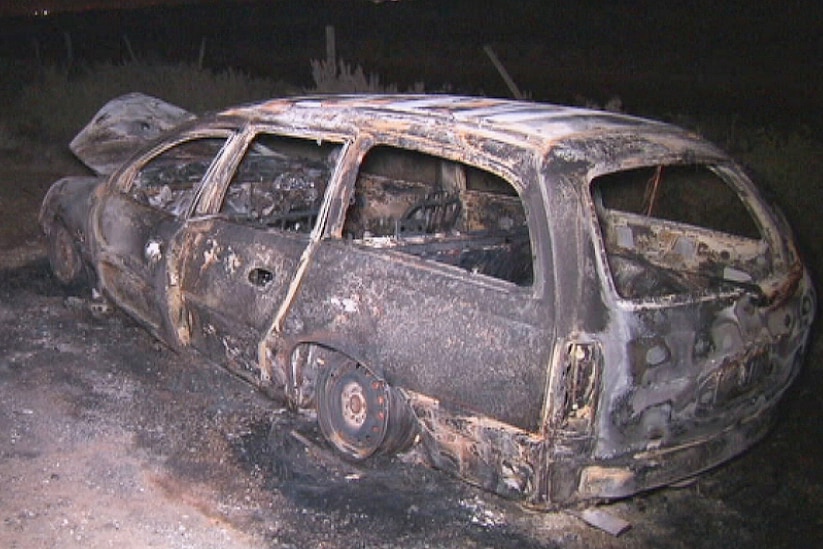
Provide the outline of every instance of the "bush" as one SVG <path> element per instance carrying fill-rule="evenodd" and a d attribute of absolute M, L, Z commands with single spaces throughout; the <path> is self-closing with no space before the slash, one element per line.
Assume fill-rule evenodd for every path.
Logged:
<path fill-rule="evenodd" d="M 268 79 L 253 78 L 241 72 L 229 69 L 217 72 L 202 69 L 194 64 L 157 64 L 136 61 L 123 64 L 108 63 L 75 69 L 71 72 L 54 66 L 43 68 L 33 80 L 23 86 L 18 95 L 18 105 L 10 119 L 5 121 L 9 128 L 16 127 L 17 132 L 31 140 L 46 140 L 66 144 L 108 100 L 128 92 L 140 92 L 157 97 L 196 113 L 207 112 L 238 104 L 302 92 L 299 88 Z M 377 75 L 366 75 L 360 66 L 353 67 L 341 60 L 339 64 L 312 60 L 311 65 L 316 87 L 311 91 L 317 93 L 371 93 L 394 92 L 398 89 L 393 85 L 382 85 Z M 423 92 L 423 84 L 416 84 L 412 91 Z"/>

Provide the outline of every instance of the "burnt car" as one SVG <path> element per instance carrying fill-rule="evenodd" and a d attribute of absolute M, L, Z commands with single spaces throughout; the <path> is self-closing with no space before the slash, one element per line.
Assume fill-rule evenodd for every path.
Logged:
<path fill-rule="evenodd" d="M 541 509 L 624 496 L 691 477 L 743 451 L 766 433 L 778 400 L 800 369 L 816 305 L 815 293 L 784 218 L 725 154 L 695 135 L 669 125 L 618 114 L 527 102 L 456 96 L 338 96 L 277 99 L 198 118 L 154 98 L 132 93 L 108 103 L 70 145 L 97 176 L 62 178 L 49 191 L 40 212 L 54 274 L 64 284 L 89 283 L 173 349 L 193 349 L 297 409 L 315 412 L 323 435 L 344 455 L 357 460 L 412 449 L 431 465 L 487 489 Z"/>

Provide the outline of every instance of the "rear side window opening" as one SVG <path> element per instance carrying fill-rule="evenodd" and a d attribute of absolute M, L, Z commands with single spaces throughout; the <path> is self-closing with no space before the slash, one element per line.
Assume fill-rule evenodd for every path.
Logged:
<path fill-rule="evenodd" d="M 712 166 L 697 164 L 653 165 L 600 175 L 591 181 L 591 190 L 614 284 L 621 298 L 640 299 L 682 294 L 701 293 L 737 287 L 757 291 L 756 282 L 768 274 L 768 251 L 757 224 L 745 202 L 745 198 Z"/>
<path fill-rule="evenodd" d="M 524 287 L 532 286 L 534 279 L 531 242 L 524 205 L 515 189 L 509 182 L 495 174 L 466 164 L 412 150 L 388 146 L 377 146 L 370 150 L 361 164 L 343 229 L 344 236 L 363 246 L 393 250 L 415 256 L 421 259 L 456 266 L 472 273 L 503 280 Z"/>

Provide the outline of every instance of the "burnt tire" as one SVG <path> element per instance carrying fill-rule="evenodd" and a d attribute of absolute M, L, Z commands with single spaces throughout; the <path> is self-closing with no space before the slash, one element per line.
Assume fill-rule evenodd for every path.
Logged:
<path fill-rule="evenodd" d="M 67 228 L 63 224 L 58 222 L 53 225 L 48 235 L 48 257 L 53 274 L 62 285 L 69 286 L 75 286 L 84 282 L 84 265 L 77 245 Z"/>
<path fill-rule="evenodd" d="M 339 451 L 351 459 L 362 460 L 376 453 L 394 453 L 410 447 L 417 433 L 417 421 L 408 403 L 382 379 L 357 362 L 346 357 L 341 357 L 330 362 L 319 377 L 316 395 L 316 407 L 319 426 L 327 440 Z"/>

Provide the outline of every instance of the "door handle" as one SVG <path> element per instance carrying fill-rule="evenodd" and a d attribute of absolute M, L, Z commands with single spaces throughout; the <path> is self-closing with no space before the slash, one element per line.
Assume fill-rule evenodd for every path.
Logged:
<path fill-rule="evenodd" d="M 265 287 L 273 281 L 274 277 L 273 273 L 271 271 L 261 268 L 254 268 L 249 271 L 248 278 L 249 281 L 252 285 L 260 287 Z"/>

